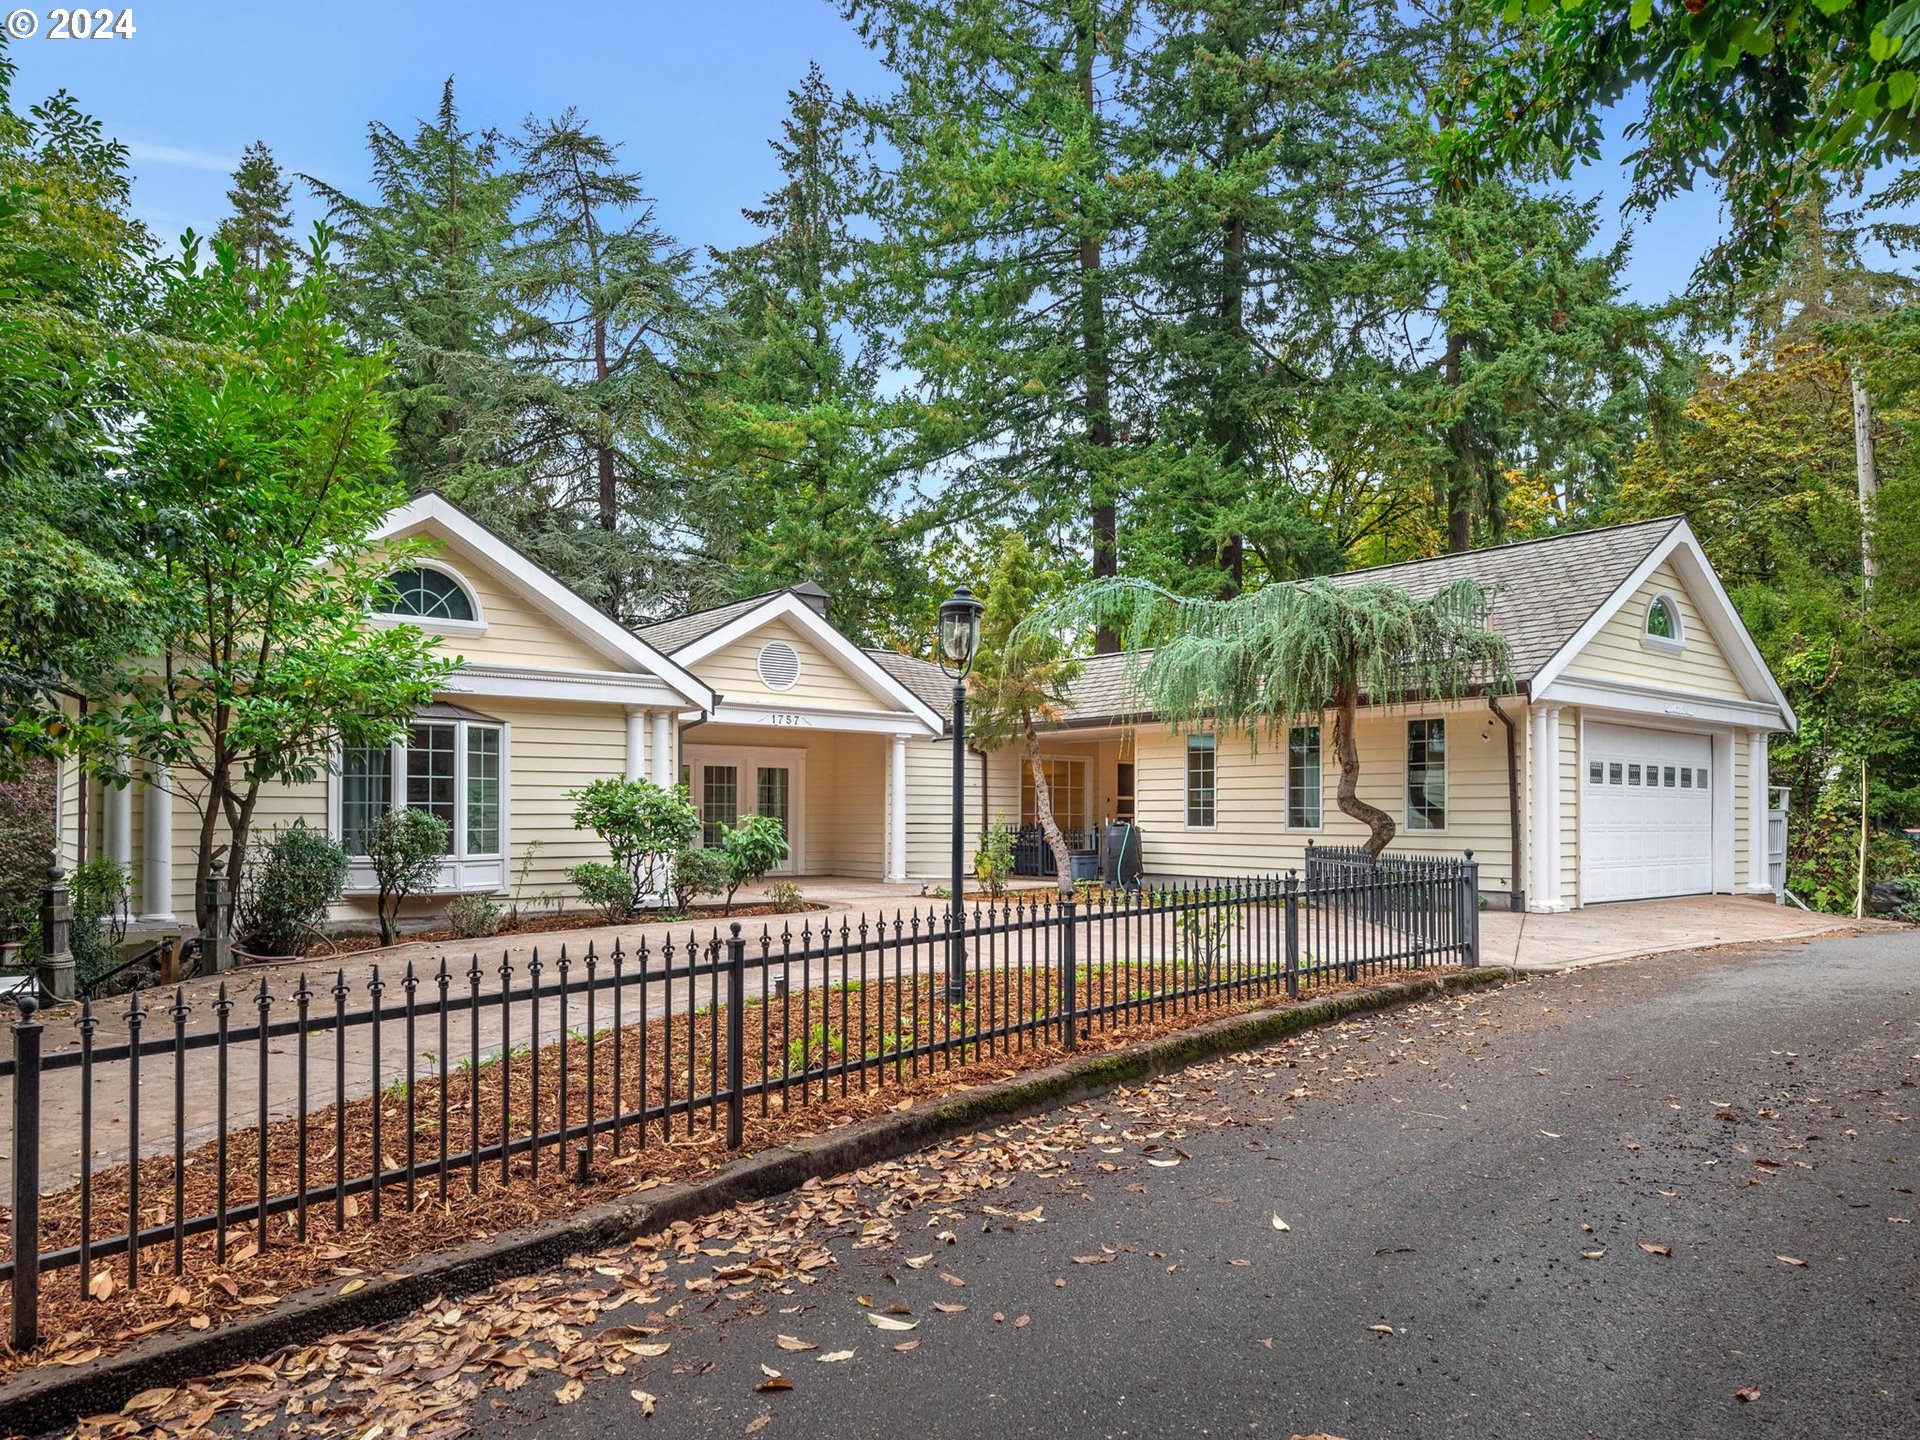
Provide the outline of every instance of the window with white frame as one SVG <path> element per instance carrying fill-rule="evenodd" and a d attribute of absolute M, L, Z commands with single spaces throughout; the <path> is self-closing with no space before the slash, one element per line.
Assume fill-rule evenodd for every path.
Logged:
<path fill-rule="evenodd" d="M 1681 613 L 1675 601 L 1667 595 L 1658 595 L 1651 600 L 1645 613 L 1644 636 L 1645 643 L 1652 648 L 1678 650 L 1684 646 L 1684 633 Z"/>
<path fill-rule="evenodd" d="M 1416 719 L 1408 722 L 1406 811 L 1408 830 L 1413 831 L 1443 831 L 1446 827 L 1446 732 L 1444 719 Z"/>
<path fill-rule="evenodd" d="M 1294 726 L 1290 729 L 1287 777 L 1287 828 L 1292 829 L 1317 829 L 1321 825 L 1323 792 L 1320 726 Z"/>
<path fill-rule="evenodd" d="M 1059 757 L 1042 757 L 1040 764 L 1047 783 L 1049 801 L 1056 824 L 1063 832 L 1084 832 L 1088 825 L 1087 810 L 1088 766 L 1085 760 Z M 1022 824 L 1029 825 L 1038 824 L 1038 809 L 1031 764 L 1023 761 L 1020 772 L 1022 779 Z"/>
<path fill-rule="evenodd" d="M 1217 804 L 1217 774 L 1215 737 L 1211 735 L 1195 735 L 1187 737 L 1186 752 L 1186 825 L 1191 828 L 1211 828 L 1216 824 Z"/>
<path fill-rule="evenodd" d="M 378 613 L 416 619 L 462 622 L 473 622 L 478 618 L 472 597 L 459 581 L 442 569 L 421 565 L 395 572 L 387 577 L 374 607 Z"/>
<path fill-rule="evenodd" d="M 453 706 L 435 705 L 418 715 L 403 740 L 390 746 L 354 746 L 342 751 L 340 777 L 340 838 L 351 856 L 365 858 L 370 830 L 381 815 L 395 808 L 421 809 L 442 819 L 448 828 L 447 854 L 454 860 L 497 857 L 501 854 L 505 784 L 504 726 L 500 722 Z"/>

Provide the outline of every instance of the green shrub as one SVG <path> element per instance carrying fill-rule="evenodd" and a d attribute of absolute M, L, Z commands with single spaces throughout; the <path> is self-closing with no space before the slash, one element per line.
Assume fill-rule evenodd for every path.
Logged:
<path fill-rule="evenodd" d="M 1012 873 L 1015 845 L 1015 832 L 1002 820 L 997 820 L 984 831 L 974 858 L 974 872 L 991 898 L 999 898 L 1004 891 L 1006 882 Z"/>
<path fill-rule="evenodd" d="M 75 962 L 75 979 L 83 985 L 102 975 L 116 963 L 119 945 L 124 941 L 129 890 L 127 873 L 118 863 L 107 859 L 98 859 L 79 866 L 69 881 L 71 912 L 68 945 Z"/>
<path fill-rule="evenodd" d="M 349 857 L 343 844 L 297 820 L 293 825 L 256 840 L 244 874 L 242 892 L 235 905 L 235 933 L 241 948 L 264 955 L 298 955 L 331 905 L 340 899 L 349 873 Z"/>
<path fill-rule="evenodd" d="M 427 891 L 437 879 L 449 848 L 450 832 L 447 823 L 423 809 L 403 808 L 384 812 L 368 830 L 367 847 L 376 880 L 378 917 L 382 945 L 394 943 L 395 920 L 406 897 Z"/>
<path fill-rule="evenodd" d="M 607 923 L 616 924 L 627 920 L 633 913 L 637 899 L 634 878 L 625 870 L 608 862 L 590 861 L 571 866 L 566 873 L 586 904 L 600 910 Z"/>
<path fill-rule="evenodd" d="M 722 832 L 720 848 L 726 869 L 723 913 L 729 913 L 736 893 L 741 886 L 759 880 L 787 857 L 789 848 L 781 821 L 769 816 L 750 815 L 741 818 L 735 826 Z"/>
<path fill-rule="evenodd" d="M 771 887 L 770 898 L 773 909 L 778 913 L 792 913 L 805 909 L 805 900 L 800 886 L 793 881 L 784 879 L 778 881 Z"/>
<path fill-rule="evenodd" d="M 457 895 L 447 906 L 447 920 L 456 937 L 464 939 L 479 938 L 492 935 L 500 926 L 504 913 L 503 908 L 493 896 L 482 893 Z"/>
<path fill-rule="evenodd" d="M 574 821 L 576 829 L 591 829 L 607 844 L 613 864 L 631 876 L 636 905 L 670 893 L 669 876 L 674 858 L 698 839 L 701 824 L 684 787 L 665 788 L 643 779 L 605 778 L 565 794 L 575 802 Z"/>
<path fill-rule="evenodd" d="M 727 864 L 724 854 L 719 850 L 701 847 L 683 848 L 675 857 L 672 875 L 672 891 L 677 909 L 688 910 L 700 894 L 720 894 L 727 885 Z"/>

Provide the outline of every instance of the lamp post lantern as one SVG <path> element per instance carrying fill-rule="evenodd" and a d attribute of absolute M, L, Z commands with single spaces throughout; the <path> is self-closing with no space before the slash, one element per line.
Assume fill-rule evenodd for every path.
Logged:
<path fill-rule="evenodd" d="M 952 747 L 951 880 L 947 992 L 950 1002 L 965 998 L 964 906 L 964 793 L 966 742 L 965 692 L 967 679 L 978 653 L 981 617 L 984 607 L 966 585 L 960 585 L 939 609 L 938 651 L 940 668 L 953 682 L 952 709 Z"/>

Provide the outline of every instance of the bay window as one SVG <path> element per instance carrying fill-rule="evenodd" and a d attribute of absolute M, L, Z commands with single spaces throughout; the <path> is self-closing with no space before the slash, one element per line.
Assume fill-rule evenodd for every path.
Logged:
<path fill-rule="evenodd" d="M 355 863 L 349 887 L 362 889 L 370 831 L 380 815 L 397 808 L 419 809 L 440 818 L 447 827 L 447 860 L 442 869 L 441 891 L 493 888 L 504 880 L 506 725 L 460 706 L 437 702 L 418 713 L 403 739 L 390 746 L 352 746 L 342 749 L 337 790 L 336 832 Z"/>

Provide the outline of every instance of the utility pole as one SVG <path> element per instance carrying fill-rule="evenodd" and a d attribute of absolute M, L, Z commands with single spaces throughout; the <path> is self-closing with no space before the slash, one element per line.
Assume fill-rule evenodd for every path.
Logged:
<path fill-rule="evenodd" d="M 1877 486 L 1869 394 L 1860 379 L 1857 362 L 1849 365 L 1854 433 L 1858 501 L 1861 513 L 1862 601 L 1863 615 L 1868 607 L 1872 585 L 1877 573 L 1877 565 L 1872 552 L 1872 508 Z M 1864 918 L 1867 895 L 1870 828 L 1868 818 L 1868 766 L 1863 755 L 1860 772 L 1860 829 L 1856 883 L 1855 918 Z"/>

